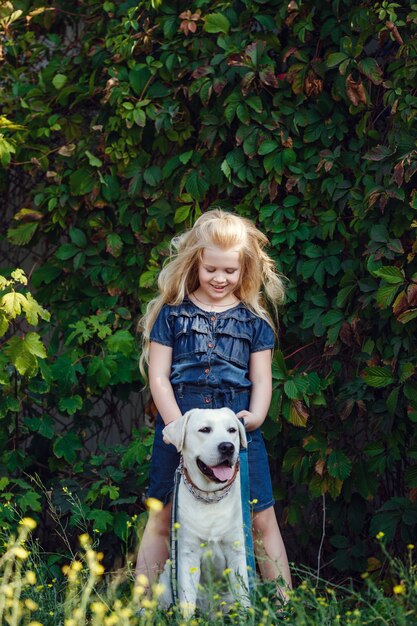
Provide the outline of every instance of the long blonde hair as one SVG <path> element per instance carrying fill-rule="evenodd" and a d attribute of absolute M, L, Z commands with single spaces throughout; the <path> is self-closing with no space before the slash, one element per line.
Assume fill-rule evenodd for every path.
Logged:
<path fill-rule="evenodd" d="M 276 318 L 277 306 L 284 300 L 284 278 L 277 273 L 273 261 L 264 250 L 268 243 L 267 237 L 249 220 L 235 214 L 216 209 L 207 212 L 199 217 L 192 228 L 172 240 L 169 260 L 160 273 L 158 279 L 159 295 L 149 302 L 145 313 L 139 322 L 138 328 L 142 333 L 142 353 L 140 359 L 140 371 L 146 378 L 146 367 L 149 355 L 150 333 L 157 317 L 164 304 L 177 305 L 199 287 L 198 270 L 204 248 L 215 246 L 225 250 L 233 248 L 240 252 L 241 262 L 241 279 L 234 295 L 256 314 L 275 326 L 264 304 L 264 297 L 273 307 Z"/>

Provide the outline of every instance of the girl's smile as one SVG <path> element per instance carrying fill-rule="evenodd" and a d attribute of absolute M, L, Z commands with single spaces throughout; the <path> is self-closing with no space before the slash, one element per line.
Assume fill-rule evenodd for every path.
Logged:
<path fill-rule="evenodd" d="M 209 305 L 234 305 L 237 299 L 232 297 L 240 282 L 241 268 L 240 255 L 238 251 L 233 249 L 225 250 L 216 246 L 204 248 L 199 266 L 199 286 L 195 293 L 197 298 Z"/>

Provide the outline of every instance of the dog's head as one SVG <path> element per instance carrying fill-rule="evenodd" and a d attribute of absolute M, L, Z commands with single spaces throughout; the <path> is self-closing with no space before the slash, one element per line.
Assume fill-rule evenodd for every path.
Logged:
<path fill-rule="evenodd" d="M 213 490 L 217 488 L 219 483 L 226 483 L 233 477 L 235 465 L 238 459 L 240 447 L 247 447 L 246 433 L 243 424 L 239 421 L 234 412 L 227 408 L 220 409 L 194 409 L 186 413 L 180 418 L 168 424 L 163 431 L 164 439 L 173 444 L 183 456 L 185 466 L 193 482 L 203 490 Z"/>

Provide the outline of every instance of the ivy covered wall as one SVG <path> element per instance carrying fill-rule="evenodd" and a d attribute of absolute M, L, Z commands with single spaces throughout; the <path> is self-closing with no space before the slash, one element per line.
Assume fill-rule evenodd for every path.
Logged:
<path fill-rule="evenodd" d="M 17 206 L 1 245 L 8 245 L 3 274 L 10 279 L 13 255 L 24 248 L 31 257 L 28 288 L 16 279 L 2 286 L 2 294 L 29 292 L 51 316 L 50 321 L 23 317 L 16 298 L 0 299 L 2 339 L 0 350 L 3 434 L 0 460 L 2 497 L 42 516 L 42 492 L 26 477 L 38 474 L 46 486 L 53 486 L 57 505 L 75 526 L 78 514 L 62 487 L 79 500 L 84 519 L 102 534 L 104 546 L 120 550 L 115 538 L 134 542 L 132 516 L 140 513 L 152 435 L 141 414 L 119 445 L 87 452 L 87 433 L 99 433 L 103 421 L 93 408 L 106 397 L 106 419 L 115 420 L 142 385 L 138 371 L 135 320 L 156 289 L 156 278 L 172 235 L 190 225 L 200 213 L 216 205 L 250 216 L 269 237 L 277 266 L 288 279 L 288 299 L 281 313 L 280 345 L 274 356 L 274 397 L 266 426 L 280 519 L 291 560 L 315 566 L 322 538 L 322 562 L 332 571 L 356 573 L 380 567 L 374 536 L 382 530 L 393 549 L 399 550 L 415 536 L 417 515 L 417 417 L 416 344 L 417 290 L 416 236 L 417 106 L 417 5 L 408 2 L 275 0 L 100 2 L 93 0 L 46 3 L 14 0 L 0 7 L 1 56 L 0 183 L 3 207 Z M 47 348 L 33 353 L 28 335 L 36 332 Z M 37 362 L 30 369 L 21 358 L 25 349 Z M 6 522 L 13 515 L 3 505 L 1 514 Z"/>

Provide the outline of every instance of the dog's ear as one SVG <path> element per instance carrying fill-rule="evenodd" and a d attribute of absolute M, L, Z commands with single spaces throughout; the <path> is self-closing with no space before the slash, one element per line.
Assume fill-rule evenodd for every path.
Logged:
<path fill-rule="evenodd" d="M 163 436 L 165 442 L 173 444 L 176 448 L 178 452 L 181 452 L 184 444 L 186 426 L 192 411 L 188 411 L 179 418 L 171 422 L 164 428 L 162 432 Z"/>

